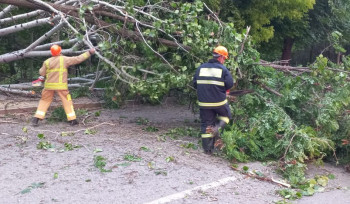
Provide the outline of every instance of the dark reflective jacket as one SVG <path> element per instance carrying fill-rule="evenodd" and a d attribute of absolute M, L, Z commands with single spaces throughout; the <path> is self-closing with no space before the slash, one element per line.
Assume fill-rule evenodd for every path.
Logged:
<path fill-rule="evenodd" d="M 194 76 L 193 81 L 193 86 L 197 89 L 198 103 L 201 108 L 210 109 L 214 109 L 221 106 L 225 105 L 227 103 L 226 94 L 226 90 L 227 90 L 233 87 L 234 81 L 228 69 L 217 60 L 212 58 L 209 62 L 203 64 L 198 67 Z"/>

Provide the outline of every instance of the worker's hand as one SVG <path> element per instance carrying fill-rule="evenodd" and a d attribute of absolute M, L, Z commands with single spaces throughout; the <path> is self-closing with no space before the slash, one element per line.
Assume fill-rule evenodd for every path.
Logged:
<path fill-rule="evenodd" d="M 227 98 L 229 102 L 236 102 L 236 97 L 235 96 L 227 95 Z"/>
<path fill-rule="evenodd" d="M 95 49 L 93 48 L 92 47 L 89 51 L 89 52 L 91 55 L 95 54 Z"/>

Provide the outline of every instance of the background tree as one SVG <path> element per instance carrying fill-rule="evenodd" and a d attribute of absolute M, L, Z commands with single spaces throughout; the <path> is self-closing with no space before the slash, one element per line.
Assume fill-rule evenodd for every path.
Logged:
<path fill-rule="evenodd" d="M 317 0 L 314 8 L 308 11 L 301 19 L 295 20 L 291 20 L 286 18 L 282 19 L 274 19 L 271 22 L 275 29 L 274 37 L 266 43 L 262 43 L 259 49 L 263 54 L 264 59 L 271 60 L 292 60 L 292 64 L 301 64 L 305 65 L 313 62 L 320 53 L 322 53 L 333 61 L 340 61 L 340 54 L 346 52 L 334 43 L 334 35 L 331 34 L 335 31 L 340 32 L 342 36 L 342 40 L 341 44 L 346 48 L 349 41 L 349 15 L 346 11 L 349 7 L 349 1 L 341 1 Z M 338 50 L 334 50 L 335 46 Z"/>

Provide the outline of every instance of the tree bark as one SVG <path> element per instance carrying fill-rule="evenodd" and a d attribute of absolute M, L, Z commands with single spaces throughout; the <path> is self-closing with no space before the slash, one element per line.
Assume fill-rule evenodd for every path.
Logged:
<path fill-rule="evenodd" d="M 285 37 L 287 38 L 284 38 L 282 54 L 281 59 L 282 63 L 280 64 L 288 66 L 289 64 L 290 59 L 291 61 L 292 55 L 292 50 L 294 42 L 294 39 L 290 37 Z"/>
<path fill-rule="evenodd" d="M 7 6 L 7 7 L 3 9 L 4 10 L 0 12 L 0 18 L 2 18 L 6 15 L 12 10 L 16 8 L 15 6 L 9 5 L 11 6 Z"/>
<path fill-rule="evenodd" d="M 9 23 L 20 20 L 24 19 L 28 19 L 32 17 L 37 16 L 40 14 L 44 13 L 44 11 L 40 10 L 35 10 L 37 11 L 28 12 L 30 13 L 22 14 L 18 15 L 9 17 L 8 18 L 0 19 L 0 24 L 4 24 Z"/>
<path fill-rule="evenodd" d="M 17 60 L 30 57 L 48 57 L 52 56 L 50 51 L 49 50 L 47 51 L 32 51 L 25 53 L 18 53 L 18 52 L 3 54 L 5 55 L 0 55 L 0 64 L 2 63 L 6 63 Z M 70 49 L 66 49 L 68 50 L 62 50 L 62 54 L 65 55 L 78 55 L 83 53 L 87 51 L 88 50 L 82 51 L 74 51 Z"/>
<path fill-rule="evenodd" d="M 48 22 L 52 19 L 50 18 L 46 18 L 42 19 L 38 19 L 30 22 L 17 25 L 11 26 L 6 28 L 0 29 L 0 36 L 4 36 L 9 34 L 17 32 L 31 28 L 39 26 L 45 24 L 50 23 Z"/>

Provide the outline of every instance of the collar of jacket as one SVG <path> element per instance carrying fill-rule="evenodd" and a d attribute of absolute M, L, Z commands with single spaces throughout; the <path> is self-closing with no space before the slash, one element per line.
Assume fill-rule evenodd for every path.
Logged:
<path fill-rule="evenodd" d="M 210 63 L 217 63 L 221 64 L 218 60 L 213 58 L 214 59 L 211 59 L 207 62 Z"/>

